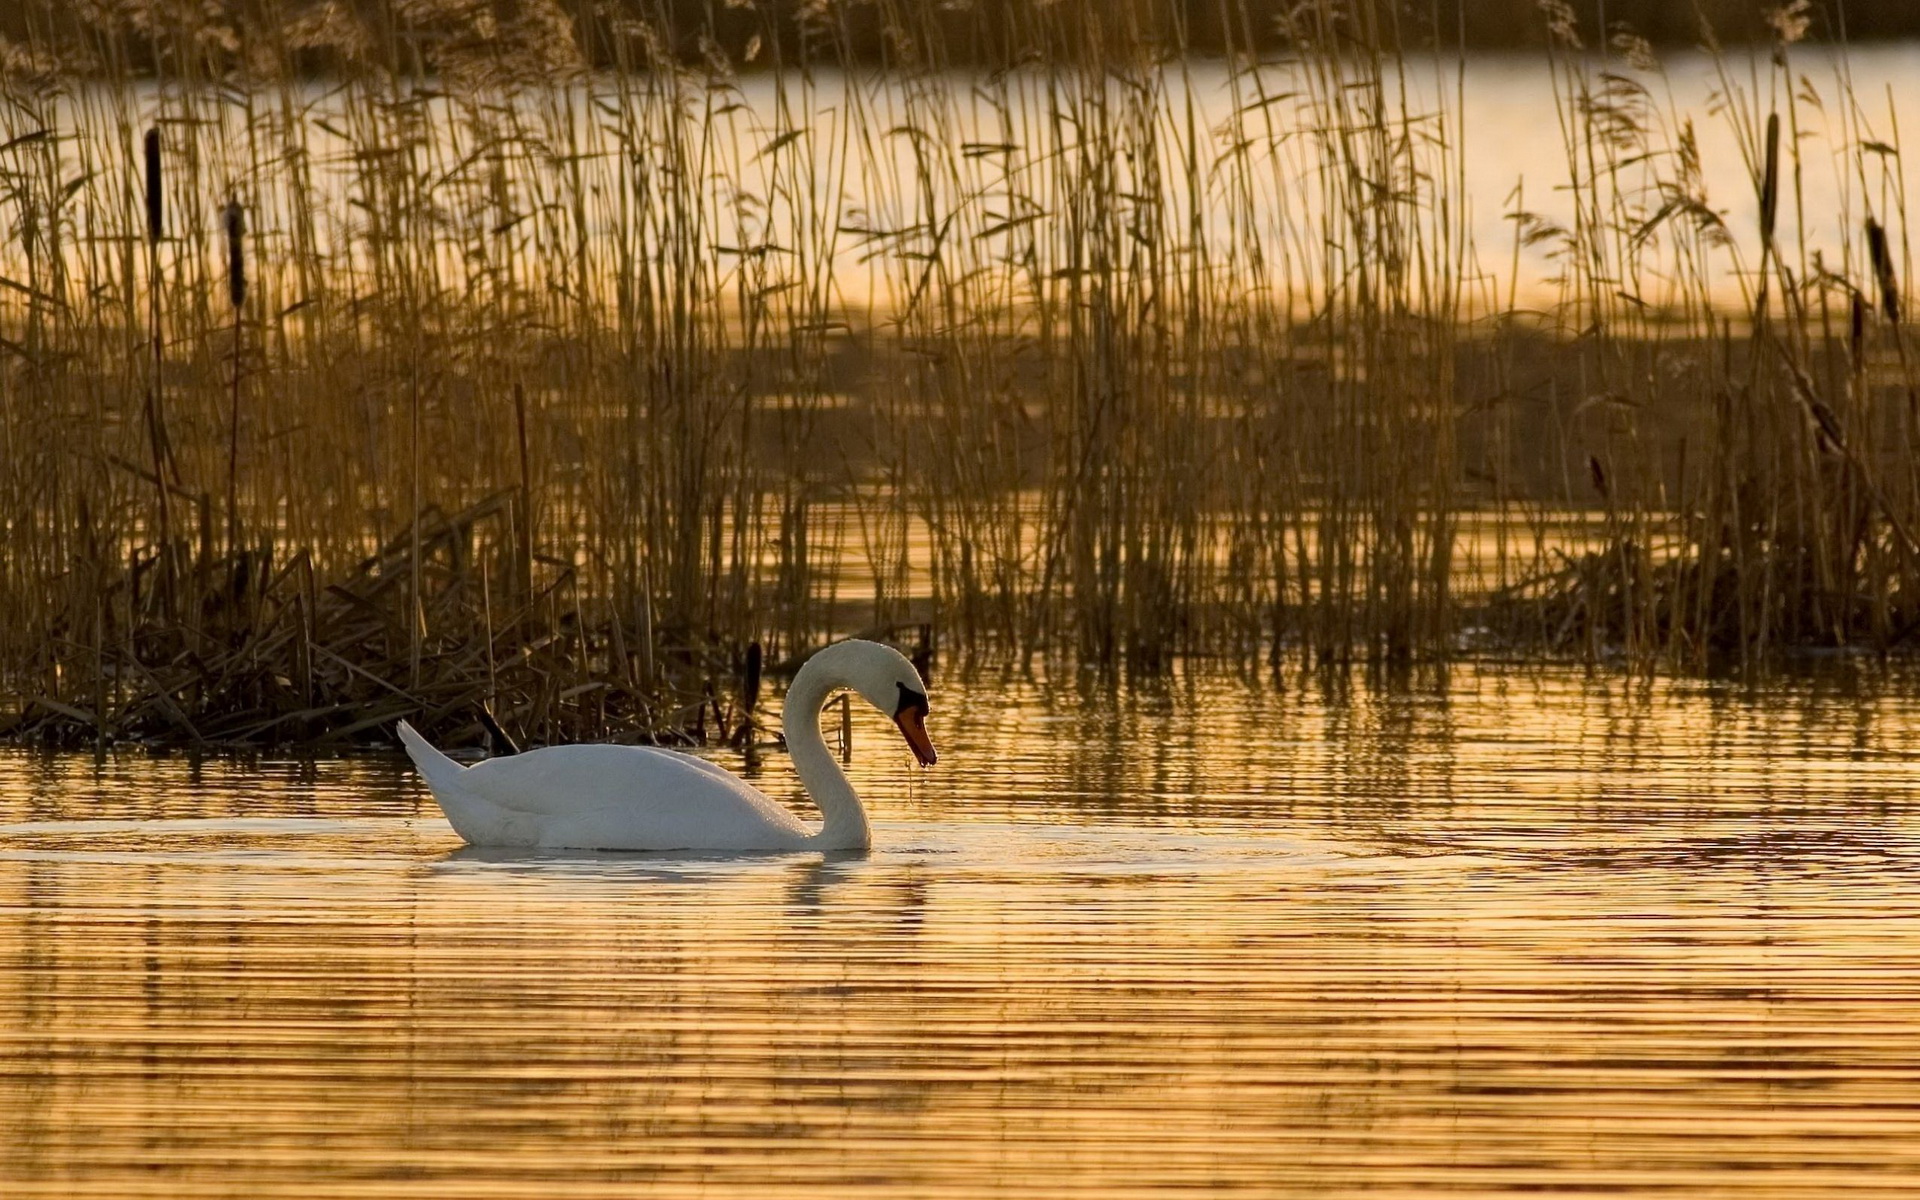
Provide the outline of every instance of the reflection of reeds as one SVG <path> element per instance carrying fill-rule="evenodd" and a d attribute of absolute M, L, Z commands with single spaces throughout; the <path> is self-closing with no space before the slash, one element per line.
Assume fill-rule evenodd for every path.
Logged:
<path fill-rule="evenodd" d="M 649 8 L 572 18 L 544 0 L 497 14 L 421 4 L 378 32 L 334 5 L 293 23 L 60 23 L 43 45 L 0 52 L 0 209 L 17 232 L 0 250 L 9 559 L 0 565 L 0 667 L 47 736 L 349 740 L 400 714 L 452 726 L 489 701 L 508 730 L 534 738 L 738 728 L 718 675 L 763 641 L 770 668 L 835 630 L 937 625 L 949 645 L 1151 666 L 1190 651 L 1408 660 L 1450 652 L 1465 623 L 1555 648 L 1693 666 L 1799 643 L 1899 642 L 1920 619 L 1916 382 L 1904 342 L 1897 140 L 1875 136 L 1845 86 L 1823 99 L 1789 67 L 1801 27 L 1782 22 L 1771 90 L 1723 68 L 1720 99 L 1751 166 L 1760 245 L 1743 248 L 1708 193 L 1695 130 L 1658 100 L 1658 62 L 1630 37 L 1588 52 L 1570 8 L 1547 5 L 1570 220 L 1516 211 L 1510 278 L 1489 284 L 1469 229 L 1462 70 L 1374 0 L 1290 4 L 1274 38 L 1263 8 L 1223 5 L 1219 63 L 1188 61 L 1181 8 L 1147 1 L 1014 6 L 988 20 L 934 4 L 885 4 L 882 62 L 837 72 L 871 44 L 853 9 L 810 5 L 796 27 L 732 6 L 690 29 Z M 1801 162 L 1812 121 L 1831 122 L 1849 157 L 1843 262 L 1813 257 Z M 1528 248 L 1554 250 L 1558 296 L 1527 314 L 1519 267 Z M 1559 558 L 1553 525 L 1567 509 L 1588 509 L 1586 544 Z M 1486 562 L 1459 532 L 1478 507 L 1501 515 Z M 1747 311 L 1728 313 L 1715 280 L 1740 275 Z M 873 600 L 845 603 L 840 578 L 860 577 Z M 228 311 L 213 301 L 225 231 Z"/>

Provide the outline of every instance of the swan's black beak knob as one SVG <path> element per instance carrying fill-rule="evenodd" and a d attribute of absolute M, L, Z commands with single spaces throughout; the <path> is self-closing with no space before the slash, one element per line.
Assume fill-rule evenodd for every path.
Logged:
<path fill-rule="evenodd" d="M 912 691 L 903 684 L 899 685 L 900 701 L 893 717 L 920 766 L 933 766 L 937 761 L 937 754 L 925 728 L 924 719 L 930 709 L 925 695 Z"/>

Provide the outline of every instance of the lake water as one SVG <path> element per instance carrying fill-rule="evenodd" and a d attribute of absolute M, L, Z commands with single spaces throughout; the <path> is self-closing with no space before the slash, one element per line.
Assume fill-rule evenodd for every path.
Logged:
<path fill-rule="evenodd" d="M 1571 1193 L 1754 1196 L 1909 1194 L 1920 1185 L 1920 839 L 1917 681 L 1840 667 L 1757 691 L 1481 665 L 1403 687 L 1197 674 L 1138 688 L 996 676 L 934 680 L 939 768 L 914 773 L 878 715 L 856 723 L 854 774 L 877 818 L 875 851 L 858 858 L 489 857 L 463 851 L 399 759 L 307 762 L 0 756 L 0 1195 L 49 1196 L 1122 1196 L 1185 1191 L 1256 1196 Z M 769 755 L 759 781 L 780 796 L 795 788 L 784 758 Z"/>

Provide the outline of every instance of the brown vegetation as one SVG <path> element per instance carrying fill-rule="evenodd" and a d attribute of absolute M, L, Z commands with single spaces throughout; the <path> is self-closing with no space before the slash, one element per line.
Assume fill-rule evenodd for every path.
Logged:
<path fill-rule="evenodd" d="M 778 35 L 727 50 L 644 5 L 586 35 L 549 0 L 496 6 L 420 0 L 375 23 L 323 4 L 293 20 L 225 21 L 204 4 L 83 7 L 0 48 L 0 430 L 1 676 L 17 699 L 13 731 L 50 740 L 350 741 L 397 717 L 467 727 L 482 700 L 529 737 L 705 736 L 737 727 L 730 678 L 755 641 L 777 662 L 856 627 L 1014 655 L 1057 651 L 1149 669 L 1174 654 L 1444 657 L 1472 635 L 1690 670 L 1804 644 L 1896 646 L 1920 623 L 1920 385 L 1902 327 L 1907 268 L 1897 140 L 1838 79 L 1818 86 L 1796 67 L 1803 7 L 1776 11 L 1772 59 L 1722 59 L 1722 105 L 1751 165 L 1751 196 L 1707 197 L 1693 127 L 1663 105 L 1652 52 L 1628 36 L 1591 55 L 1572 9 L 1545 4 L 1574 220 L 1548 223 L 1515 202 L 1511 269 L 1469 236 L 1458 64 L 1368 0 L 1323 0 L 1288 10 L 1283 65 L 1261 63 L 1250 9 L 1222 7 L 1224 62 L 1189 58 L 1178 8 L 1062 2 L 1000 13 L 1028 54 L 1021 68 L 956 76 L 947 16 L 885 6 L 811 5 L 801 62 Z M 1849 212 L 1809 213 L 1796 193 L 1815 124 L 1843 151 Z M 860 57 L 856 21 L 888 19 L 884 72 L 830 70 Z M 1524 244 L 1551 244 L 1560 275 L 1522 293 Z M 1839 221 L 1840 260 L 1812 255 L 1808 226 Z M 1223 114 L 1201 112 L 1194 71 L 1232 96 Z M 1726 204 L 1759 212 L 1757 245 L 1729 229 Z M 1713 280 L 1744 279 L 1744 309 L 1730 313 Z"/>

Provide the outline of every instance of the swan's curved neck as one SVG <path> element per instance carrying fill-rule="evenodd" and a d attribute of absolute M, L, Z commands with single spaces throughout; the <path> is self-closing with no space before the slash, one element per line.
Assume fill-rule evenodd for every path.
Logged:
<path fill-rule="evenodd" d="M 822 849 L 865 849 L 871 842 L 870 828 L 864 809 L 850 782 L 826 744 L 821 729 L 821 713 L 830 693 L 842 683 L 816 659 L 805 664 L 795 677 L 786 697 L 783 714 L 783 732 L 796 773 L 825 818 L 822 828 L 807 840 Z"/>

